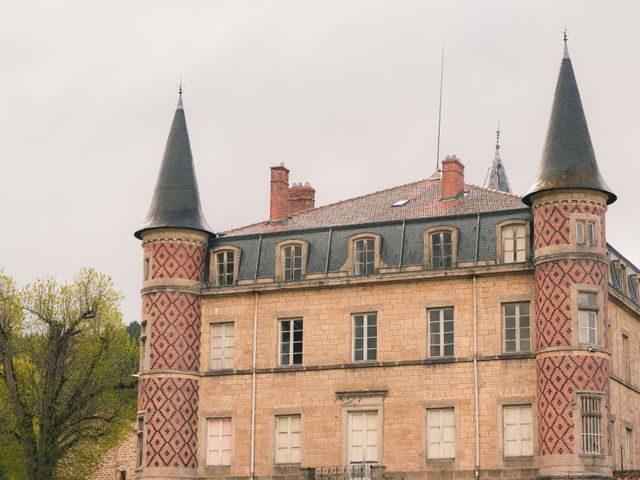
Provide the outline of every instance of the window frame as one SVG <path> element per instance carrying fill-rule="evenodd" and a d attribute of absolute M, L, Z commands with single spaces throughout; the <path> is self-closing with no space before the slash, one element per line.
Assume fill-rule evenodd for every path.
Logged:
<path fill-rule="evenodd" d="M 601 220 L 599 216 L 577 212 L 570 215 L 570 239 L 572 245 L 581 249 L 589 249 L 600 248 L 601 244 Z M 593 225 L 593 243 L 589 242 L 590 225 Z M 579 230 L 581 224 L 582 232 L 580 235 Z M 582 239 L 578 238 L 582 235 Z"/>
<path fill-rule="evenodd" d="M 531 458 L 534 456 L 535 446 L 535 428 L 534 430 L 535 416 L 534 409 L 532 403 L 505 403 L 500 405 L 501 409 L 502 427 L 502 442 L 503 458 L 506 459 Z M 523 426 L 521 412 L 520 414 L 519 433 L 520 451 L 520 455 L 508 455 L 506 445 L 507 445 L 506 424 L 506 410 L 512 408 L 518 408 L 520 413 L 524 407 L 528 407 L 530 411 L 530 430 L 531 454 L 523 454 L 523 445 L 522 432 Z"/>
<path fill-rule="evenodd" d="M 531 224 L 528 220 L 522 219 L 511 219 L 501 222 L 496 225 L 496 263 L 501 264 L 514 264 L 525 263 L 530 260 L 531 240 Z M 522 262 L 518 262 L 514 255 L 514 262 L 505 262 L 504 257 L 504 232 L 506 227 L 513 226 L 520 226 L 520 225 L 524 226 L 524 253 L 525 257 Z"/>
<path fill-rule="evenodd" d="M 308 241 L 297 239 L 289 239 L 276 243 L 275 274 L 275 279 L 279 282 L 297 282 L 305 279 L 308 259 L 309 243 Z M 285 271 L 284 267 L 285 257 L 285 248 L 299 246 L 300 248 L 301 257 L 300 278 L 298 279 L 293 279 L 285 280 Z"/>
<path fill-rule="evenodd" d="M 210 256 L 209 282 L 218 287 L 228 287 L 237 285 L 241 255 L 241 249 L 231 245 L 222 245 L 212 249 Z M 233 278 L 231 283 L 226 282 L 222 283 L 219 281 L 218 274 L 218 268 L 219 264 L 218 259 L 218 254 L 223 253 L 229 253 L 233 253 L 233 273 L 232 271 Z M 227 276 L 228 272 L 224 275 Z"/>
<path fill-rule="evenodd" d="M 624 433 L 623 444 L 622 470 L 635 470 L 635 438 L 633 424 L 627 422 L 623 422 Z"/>
<path fill-rule="evenodd" d="M 440 225 L 441 226 L 436 226 L 426 229 L 423 233 L 423 243 L 424 247 L 423 252 L 423 260 L 424 268 L 428 270 L 439 271 L 446 271 L 457 267 L 457 255 L 459 230 L 455 227 Z M 432 235 L 446 232 L 451 234 L 451 268 L 442 268 L 434 269 L 433 267 L 432 250 Z"/>
<path fill-rule="evenodd" d="M 378 312 L 359 312 L 351 314 L 352 324 L 351 361 L 355 363 L 372 362 L 378 362 Z M 356 357 L 356 341 L 358 337 L 356 337 L 356 317 L 361 316 L 363 317 L 363 338 L 362 336 L 363 343 L 362 348 L 357 350 L 362 350 L 363 354 L 363 358 L 359 360 Z M 368 336 L 369 322 L 370 315 L 374 317 L 376 330 L 375 341 L 376 343 L 374 352 L 376 357 L 372 359 L 368 359 L 370 349 L 369 346 L 369 338 L 373 338 Z"/>
<path fill-rule="evenodd" d="M 278 349 L 277 353 L 278 357 L 277 362 L 278 367 L 291 368 L 300 367 L 304 365 L 304 321 L 303 317 L 294 317 L 288 318 L 278 319 Z M 282 362 L 283 352 L 283 346 L 284 344 L 282 340 L 283 334 L 283 326 L 285 322 L 290 322 L 290 328 L 289 332 L 290 336 L 288 343 L 289 351 L 287 354 L 290 362 L 286 364 Z M 302 333 L 302 339 L 300 342 L 294 342 L 295 322 L 299 320 L 302 324 L 302 328 L 300 330 Z M 294 354 L 295 356 L 294 345 L 297 343 L 301 344 L 301 352 L 300 350 L 301 359 L 300 363 L 294 363 Z"/>
<path fill-rule="evenodd" d="M 598 292 L 580 287 L 576 289 L 577 317 L 577 324 L 578 344 L 582 346 L 591 347 L 598 347 L 600 343 L 599 339 L 601 335 L 599 323 L 600 321 L 600 296 Z M 580 303 L 580 295 L 595 295 L 596 303 L 594 304 L 587 303 Z M 589 338 L 592 329 L 594 332 L 595 341 L 591 342 L 588 338 L 586 342 L 582 341 L 582 331 L 586 329 Z M 586 327 L 583 327 L 583 312 L 587 314 L 587 323 Z M 590 325 L 591 314 L 595 315 L 593 329 Z"/>
<path fill-rule="evenodd" d="M 515 301 L 511 302 L 503 302 L 500 304 L 502 319 L 502 353 L 509 355 L 509 354 L 530 353 L 533 351 L 533 337 L 534 329 L 532 324 L 533 318 L 530 301 Z M 507 318 L 506 313 L 506 307 L 513 304 L 516 308 L 515 315 L 515 341 L 516 349 L 513 351 L 508 351 L 507 348 L 506 322 Z M 520 307 L 525 304 L 528 305 L 529 311 L 528 315 L 529 319 L 529 324 L 528 328 L 529 332 L 529 346 L 528 350 L 521 350 L 522 332 Z"/>
<path fill-rule="evenodd" d="M 302 459 L 304 447 L 304 438 L 303 415 L 300 413 L 278 413 L 274 415 L 275 424 L 274 425 L 274 455 L 273 462 L 276 467 L 282 467 L 300 465 L 302 464 Z M 287 462 L 278 462 L 278 451 L 280 447 L 278 445 L 278 437 L 280 432 L 279 427 L 279 419 L 284 418 L 289 419 L 287 423 L 288 423 L 287 437 L 288 441 L 287 450 Z M 300 440 L 299 453 L 300 457 L 299 461 L 295 462 L 291 461 L 292 446 L 291 441 L 293 433 L 292 428 L 292 420 L 294 417 L 298 417 L 300 424 L 300 431 L 299 429 Z"/>
<path fill-rule="evenodd" d="M 205 419 L 205 428 L 206 436 L 204 456 L 204 464 L 205 468 L 227 468 L 233 465 L 234 455 L 234 424 L 233 417 L 229 416 L 207 416 Z M 229 464 L 222 463 L 223 451 L 222 446 L 222 442 L 219 442 L 220 446 L 218 450 L 218 456 L 220 460 L 220 463 L 209 463 L 210 441 L 210 422 L 216 421 L 220 422 L 229 421 L 230 433 Z M 220 423 L 220 437 L 223 437 L 222 432 L 222 423 Z"/>
<path fill-rule="evenodd" d="M 459 443 L 458 434 L 459 430 L 458 419 L 458 410 L 455 405 L 444 405 L 442 406 L 427 406 L 425 420 L 426 428 L 426 458 L 428 462 L 437 461 L 455 461 L 457 457 L 457 448 Z M 453 427 L 454 431 L 453 438 L 453 456 L 446 456 L 444 453 L 444 444 L 446 443 L 444 439 L 444 431 L 445 425 L 443 425 L 442 414 L 444 411 L 453 413 Z M 430 430 L 431 426 L 430 413 L 433 412 L 440 412 L 440 418 L 439 427 L 441 431 L 440 438 L 440 456 L 436 456 L 431 447 L 430 436 Z"/>
<path fill-rule="evenodd" d="M 381 268 L 386 268 L 387 266 L 382 260 L 381 255 L 382 237 L 378 234 L 367 232 L 362 232 L 351 236 L 347 239 L 347 257 L 340 270 L 352 276 L 365 277 L 378 274 Z M 372 273 L 365 275 L 356 275 L 356 242 L 364 239 L 373 239 L 374 243 L 374 270 Z"/>
<path fill-rule="evenodd" d="M 145 430 L 146 420 L 146 410 L 137 411 L 136 420 L 136 444 L 135 471 L 139 471 L 145 469 L 146 439 L 146 434 Z"/>
<path fill-rule="evenodd" d="M 235 322 L 231 321 L 227 322 L 218 322 L 210 323 L 210 332 L 209 367 L 210 371 L 226 370 L 233 369 L 235 365 Z M 232 351 L 232 356 L 230 360 L 231 364 L 230 366 L 225 365 L 225 361 L 224 352 L 228 349 L 226 345 L 220 347 L 220 359 L 221 367 L 214 367 L 214 358 L 213 351 L 214 347 L 213 343 L 214 333 L 214 329 L 218 327 L 222 328 L 223 334 L 221 338 L 226 342 L 227 337 L 226 333 L 228 326 L 231 326 L 233 330 L 233 344 L 230 348 Z"/>
<path fill-rule="evenodd" d="M 455 358 L 455 306 L 445 306 L 443 307 L 439 307 L 427 308 L 427 353 L 429 358 Z M 450 344 L 444 342 L 445 331 L 444 328 L 446 320 L 444 317 L 445 310 L 452 310 L 452 317 L 451 321 L 452 327 L 451 333 L 453 336 L 453 341 L 451 344 L 453 352 L 449 355 L 445 355 L 445 346 Z M 440 312 L 439 317 L 439 332 L 432 332 L 431 312 L 435 311 Z M 439 335 L 439 341 L 437 346 L 440 350 L 440 354 L 436 355 L 432 354 L 432 349 L 435 345 L 432 342 L 432 335 Z"/>
<path fill-rule="evenodd" d="M 148 333 L 149 323 L 148 318 L 145 317 L 141 319 L 140 326 L 140 342 L 139 365 L 139 372 L 146 372 L 149 368 L 149 350 Z"/>
<path fill-rule="evenodd" d="M 605 395 L 602 391 L 580 391 L 576 393 L 576 401 L 575 403 L 577 412 L 574 418 L 579 419 L 574 423 L 577 431 L 576 439 L 580 454 L 595 457 L 603 457 L 607 449 L 607 441 L 604 428 L 605 415 L 603 414 Z M 599 451 L 585 451 L 585 435 L 599 436 Z M 582 411 L 586 400 L 597 400 L 599 409 L 599 412 L 586 414 Z M 585 418 L 597 418 L 598 432 L 594 433 L 589 432 L 585 432 Z"/>
<path fill-rule="evenodd" d="M 382 463 L 381 450 L 383 439 L 381 424 L 381 411 L 377 408 L 362 408 L 360 409 L 351 409 L 347 410 L 346 415 L 347 459 L 347 465 L 356 465 L 364 463 L 359 460 L 352 460 L 352 419 L 354 415 L 361 415 L 366 416 L 371 414 L 375 414 L 376 426 L 376 461 L 369 461 L 365 460 L 365 463 L 369 465 L 377 465 Z"/>

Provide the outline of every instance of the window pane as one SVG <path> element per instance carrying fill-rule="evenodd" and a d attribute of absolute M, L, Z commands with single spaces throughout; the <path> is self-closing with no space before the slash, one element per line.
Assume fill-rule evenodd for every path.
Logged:
<path fill-rule="evenodd" d="M 577 221 L 576 224 L 576 240 L 577 244 L 584 244 L 584 221 Z"/>

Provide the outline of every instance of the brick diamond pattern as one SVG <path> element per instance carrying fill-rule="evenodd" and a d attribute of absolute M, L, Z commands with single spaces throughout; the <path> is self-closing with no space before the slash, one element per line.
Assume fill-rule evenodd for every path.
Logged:
<path fill-rule="evenodd" d="M 557 245 L 565 245 L 570 243 L 570 214 L 577 212 L 592 215 L 598 215 L 601 219 L 601 231 L 600 240 L 602 245 L 605 245 L 604 209 L 598 206 L 584 203 L 575 203 L 564 202 L 551 205 L 544 205 L 534 210 L 534 247 L 536 250 L 543 247 Z"/>
<path fill-rule="evenodd" d="M 146 411 L 145 436 L 145 455 L 147 467 L 197 468 L 197 428 L 198 384 L 196 380 L 180 378 L 152 378 L 141 380 L 139 408 Z"/>
<path fill-rule="evenodd" d="M 150 369 L 171 369 L 187 371 L 194 371 L 199 369 L 200 337 L 200 323 L 201 301 L 200 297 L 196 295 L 182 292 L 155 292 L 143 295 L 143 313 L 151 316 L 150 324 L 149 363 Z"/>
<path fill-rule="evenodd" d="M 199 281 L 203 280 L 204 268 L 204 245 L 197 243 L 174 240 L 169 241 L 161 241 L 151 242 L 145 245 L 145 252 L 148 252 L 152 258 L 150 276 L 151 279 L 185 279 Z"/>
<path fill-rule="evenodd" d="M 605 393 L 605 400 L 603 407 L 602 427 L 606 437 L 604 444 L 610 446 L 610 441 L 609 368 L 608 359 L 589 355 L 575 355 L 571 356 L 550 356 L 537 359 L 537 367 L 538 427 L 539 455 L 571 454 L 576 452 L 580 439 L 576 439 L 574 433 L 574 420 L 573 415 L 575 396 L 575 392 L 580 390 L 597 391 Z"/>
<path fill-rule="evenodd" d="M 536 323 L 538 348 L 570 345 L 572 340 L 571 311 L 571 285 L 578 284 L 601 285 L 606 293 L 608 268 L 604 262 L 577 259 L 545 262 L 535 267 L 537 319 Z M 607 319 L 606 310 L 600 319 Z M 607 328 L 599 329 L 606 334 Z"/>

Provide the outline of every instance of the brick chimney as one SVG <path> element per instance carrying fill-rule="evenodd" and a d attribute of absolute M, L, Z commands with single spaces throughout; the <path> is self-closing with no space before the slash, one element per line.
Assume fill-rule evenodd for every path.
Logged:
<path fill-rule="evenodd" d="M 271 180 L 270 203 L 270 220 L 273 221 L 281 220 L 285 218 L 289 215 L 289 171 L 282 162 L 280 165 L 271 167 Z"/>
<path fill-rule="evenodd" d="M 289 188 L 288 211 L 289 215 L 315 208 L 315 189 L 307 182 L 303 185 L 302 183 L 296 184 L 295 183 Z"/>
<path fill-rule="evenodd" d="M 442 162 L 441 191 L 441 197 L 444 199 L 451 199 L 461 196 L 464 192 L 464 166 L 461 162 L 454 154 L 446 157 Z"/>

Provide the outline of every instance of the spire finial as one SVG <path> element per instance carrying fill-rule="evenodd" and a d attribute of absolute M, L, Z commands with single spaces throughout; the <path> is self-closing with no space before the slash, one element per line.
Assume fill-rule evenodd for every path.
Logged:
<path fill-rule="evenodd" d="M 563 34 L 564 49 L 564 53 L 563 58 L 570 58 L 569 56 L 567 44 L 568 40 L 568 35 L 569 31 L 565 23 L 564 29 L 560 32 Z"/>
<path fill-rule="evenodd" d="M 180 77 L 180 80 L 178 85 L 177 85 L 179 90 L 178 91 L 180 96 L 182 95 L 183 91 L 184 84 L 182 80 L 182 77 Z"/>
<path fill-rule="evenodd" d="M 498 124 L 496 134 L 496 153 L 498 153 L 500 148 L 500 132 L 501 134 L 500 125 L 500 121 L 498 121 Z"/>

